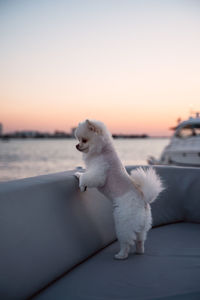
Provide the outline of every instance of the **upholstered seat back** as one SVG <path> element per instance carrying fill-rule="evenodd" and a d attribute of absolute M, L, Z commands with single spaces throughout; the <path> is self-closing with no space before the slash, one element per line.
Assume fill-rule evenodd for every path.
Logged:
<path fill-rule="evenodd" d="M 0 183 L 0 299 L 25 299 L 44 287 L 48 284 L 116 239 L 112 215 L 112 206 L 109 200 L 104 197 L 95 189 L 89 189 L 84 193 L 80 193 L 77 180 L 74 176 L 74 172 L 72 171 L 4 183 Z M 200 169 L 191 168 L 157 167 L 156 169 L 167 188 L 152 205 L 153 225 L 156 226 L 183 221 L 200 222 Z M 134 167 L 128 167 L 129 171 Z"/>

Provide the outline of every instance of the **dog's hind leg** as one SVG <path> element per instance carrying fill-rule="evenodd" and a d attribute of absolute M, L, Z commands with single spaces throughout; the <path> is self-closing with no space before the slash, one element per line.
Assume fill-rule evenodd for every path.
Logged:
<path fill-rule="evenodd" d="M 115 256 L 114 255 L 115 259 L 119 259 L 120 260 L 128 258 L 128 256 L 130 249 L 130 245 L 127 243 L 120 243 L 120 249 L 119 254 L 118 252 Z"/>
<path fill-rule="evenodd" d="M 139 254 L 143 254 L 144 252 L 144 241 L 140 240 L 136 241 L 136 253 Z"/>
<path fill-rule="evenodd" d="M 144 252 L 144 243 L 146 239 L 146 231 L 143 231 L 137 234 L 136 247 L 136 253 L 139 254 L 143 254 Z"/>

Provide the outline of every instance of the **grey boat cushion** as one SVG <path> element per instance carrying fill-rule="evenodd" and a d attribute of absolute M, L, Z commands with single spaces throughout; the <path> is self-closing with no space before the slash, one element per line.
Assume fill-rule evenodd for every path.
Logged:
<path fill-rule="evenodd" d="M 89 189 L 84 193 L 80 193 L 77 180 L 72 171 L 4 183 L 0 183 L 0 299 L 25 299 L 71 269 L 116 239 L 113 222 L 111 202 L 94 189 Z M 184 220 L 192 222 L 200 222 L 199 183 L 200 169 L 188 168 L 180 168 L 158 167 L 156 169 L 163 179 L 167 187 L 156 202 L 152 204 L 153 225 L 158 226 Z"/>
<path fill-rule="evenodd" d="M 197 169 L 192 172 L 188 173 L 187 178 L 187 183 L 185 183 L 184 190 L 185 191 L 184 196 L 184 217 L 185 221 L 191 222 L 200 223 L 200 169 Z"/>
<path fill-rule="evenodd" d="M 154 225 L 158 225 L 165 224 L 182 220 L 190 222 L 200 223 L 200 168 L 194 168 L 172 167 L 156 167 L 158 174 L 163 178 L 166 189 L 158 200 L 152 203 L 152 209 L 153 213 Z"/>
<path fill-rule="evenodd" d="M 80 265 L 60 280 L 37 296 L 34 300 L 57 300 L 70 299 L 77 300 L 100 299 L 108 300 L 135 299 L 139 300 L 144 299 L 152 300 L 159 299 L 200 299 L 200 224 L 180 223 L 155 228 L 150 231 L 146 244 L 146 251 L 144 255 L 138 255 L 132 254 L 127 261 L 117 261 L 113 259 L 113 255 L 118 249 L 118 244 L 117 242 L 102 251 L 83 264 Z"/>
<path fill-rule="evenodd" d="M 112 215 L 112 207 L 110 202 L 93 189 L 81 194 L 78 188 L 78 182 L 74 176 L 74 172 L 68 172 L 51 175 L 42 176 L 0 184 L 0 294 L 0 299 L 24 299 L 30 296 L 56 278 L 107 245 L 115 239 L 115 234 Z"/>
<path fill-rule="evenodd" d="M 184 221 L 184 208 L 183 204 L 184 198 L 184 193 L 183 188 L 179 186 L 180 182 L 180 168 L 168 168 L 157 167 L 156 170 L 159 175 L 163 181 L 164 187 L 165 185 L 165 190 L 163 191 L 155 202 L 153 202 L 151 206 L 152 208 L 153 226 L 156 226 L 168 224 L 175 222 Z M 187 181 L 187 177 L 183 176 L 183 180 Z"/>
<path fill-rule="evenodd" d="M 153 222 L 153 226 L 156 226 L 168 224 L 175 222 L 186 221 L 200 223 L 200 168 L 191 168 L 160 166 L 156 166 L 158 167 L 154 167 L 156 171 L 160 176 L 166 188 L 160 195 L 156 201 L 151 204 L 152 210 Z M 129 172 L 136 167 L 127 167 L 128 172 Z M 149 168 L 148 166 L 143 168 Z"/>
<path fill-rule="evenodd" d="M 146 251 L 144 255 L 138 255 L 132 254 L 127 261 L 117 261 L 113 259 L 113 255 L 117 252 L 119 246 L 117 242 L 108 247 L 84 263 L 77 267 L 64 277 L 37 296 L 33 300 L 61 300 L 65 299 L 82 300 L 96 299 L 111 300 L 121 300 L 146 299 L 150 300 L 161 299 L 167 300 L 190 299 L 200 300 L 200 224 L 182 223 L 179 223 L 155 228 L 150 231 L 146 243 Z"/>

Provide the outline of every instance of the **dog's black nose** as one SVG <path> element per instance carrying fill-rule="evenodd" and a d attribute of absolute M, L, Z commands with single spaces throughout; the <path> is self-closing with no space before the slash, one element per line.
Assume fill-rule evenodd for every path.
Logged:
<path fill-rule="evenodd" d="M 76 147 L 77 150 L 79 150 L 79 144 L 77 144 Z"/>

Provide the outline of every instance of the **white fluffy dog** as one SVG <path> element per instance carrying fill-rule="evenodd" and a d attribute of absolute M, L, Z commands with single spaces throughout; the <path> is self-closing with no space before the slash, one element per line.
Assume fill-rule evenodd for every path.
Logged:
<path fill-rule="evenodd" d="M 75 175 L 79 180 L 79 186 L 81 191 L 85 191 L 87 187 L 91 188 L 95 187 L 102 193 L 112 201 L 116 234 L 120 244 L 120 249 L 119 253 L 115 255 L 115 259 L 123 259 L 127 258 L 132 246 L 136 245 L 136 253 L 140 254 L 144 253 L 144 243 L 148 231 L 151 227 L 152 220 L 151 213 L 151 209 L 149 203 L 152 203 L 163 189 L 162 183 L 159 177 L 151 167 L 145 171 L 141 168 L 132 171 L 130 177 L 121 162 L 114 148 L 111 135 L 103 123 L 98 121 L 91 121 L 87 120 L 79 124 L 75 132 L 75 136 L 80 141 L 76 148 L 83 153 L 83 158 L 86 165 L 86 173 L 77 172 Z"/>

